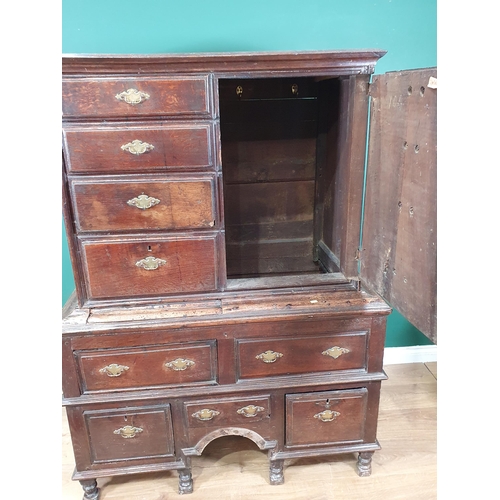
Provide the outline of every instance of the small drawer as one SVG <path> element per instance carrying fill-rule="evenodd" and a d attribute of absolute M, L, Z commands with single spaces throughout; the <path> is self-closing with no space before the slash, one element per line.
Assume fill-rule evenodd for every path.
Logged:
<path fill-rule="evenodd" d="M 121 409 L 89 410 L 83 412 L 84 421 L 88 431 L 90 451 L 89 456 L 91 465 L 108 464 L 115 462 L 127 461 L 129 466 L 131 461 L 166 459 L 174 457 L 174 445 L 170 404 L 159 406 L 150 406 Z"/>
<path fill-rule="evenodd" d="M 215 340 L 206 342 L 177 344 L 164 346 L 148 346 L 137 348 L 76 351 L 75 355 L 79 369 L 83 393 L 102 391 L 128 390 L 169 386 L 187 386 L 209 384 L 215 384 L 217 380 L 217 366 L 216 343 Z"/>
<path fill-rule="evenodd" d="M 158 178 L 153 182 L 150 178 L 131 181 L 127 179 L 107 178 L 103 180 L 98 178 L 72 179 L 70 185 L 75 206 L 76 224 L 78 232 L 95 231 L 150 230 L 167 230 L 213 228 L 216 220 L 215 197 L 215 183 L 213 175 L 203 177 L 179 178 Z"/>
<path fill-rule="evenodd" d="M 317 393 L 311 393 L 286 396 L 286 446 L 290 448 L 299 446 L 324 445 L 338 445 L 363 442 L 364 438 L 364 424 L 367 412 L 368 389 L 364 388 L 359 389 L 332 391 Z"/>
<path fill-rule="evenodd" d="M 268 437 L 269 433 L 271 409 L 270 395 L 265 396 L 225 398 L 212 398 L 184 403 L 185 417 L 189 431 L 190 445 L 194 446 L 202 437 L 215 430 L 231 427 L 249 429 L 258 433 L 264 438 Z"/>
<path fill-rule="evenodd" d="M 80 238 L 85 275 L 90 299 L 102 299 L 126 297 L 149 297 L 188 292 L 213 291 L 217 289 L 217 233 L 206 233 L 192 236 L 182 235 L 163 237 L 157 235 L 149 236 L 93 239 Z"/>
<path fill-rule="evenodd" d="M 143 77 L 103 78 L 71 78 L 63 79 L 62 90 L 63 97 L 62 101 L 63 117 L 131 117 L 138 116 L 209 115 L 210 111 L 209 89 L 209 78 L 207 74 L 202 76 L 192 76 L 161 78 Z"/>
<path fill-rule="evenodd" d="M 66 155 L 66 167 L 69 173 L 101 173 L 124 172 L 136 173 L 173 170 L 178 169 L 205 169 L 213 167 L 214 163 L 212 151 L 212 125 L 208 123 L 197 124 L 161 125 L 149 126 L 145 124 L 138 126 L 111 125 L 95 127 L 84 126 L 66 127 L 63 132 Z"/>
<path fill-rule="evenodd" d="M 270 339 L 236 339 L 236 356 L 238 379 L 260 378 L 272 376 L 345 370 L 363 370 L 366 366 L 367 346 L 367 331 L 304 337 L 286 337 Z"/>

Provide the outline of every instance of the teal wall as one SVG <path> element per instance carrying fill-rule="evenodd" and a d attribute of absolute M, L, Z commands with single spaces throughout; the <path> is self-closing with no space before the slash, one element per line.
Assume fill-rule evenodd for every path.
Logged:
<path fill-rule="evenodd" d="M 437 65 L 437 0 L 300 0 L 253 0 L 246 2 L 239 0 L 62 0 L 62 48 L 64 53 L 159 53 L 300 50 L 379 48 L 389 51 L 377 64 L 376 73 Z M 422 345 L 431 343 L 398 313 L 394 311 L 389 318 L 386 346 Z M 63 235 L 62 299 L 64 304 L 74 288 L 74 284 L 66 239 Z"/>

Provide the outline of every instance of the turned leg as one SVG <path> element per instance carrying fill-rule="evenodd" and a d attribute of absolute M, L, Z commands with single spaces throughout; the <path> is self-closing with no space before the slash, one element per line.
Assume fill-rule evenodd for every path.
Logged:
<path fill-rule="evenodd" d="M 361 452 L 358 456 L 357 467 L 359 476 L 362 477 L 370 476 L 371 472 L 371 467 L 372 457 L 374 452 Z"/>
<path fill-rule="evenodd" d="M 81 480 L 79 481 L 84 491 L 83 500 L 99 500 L 100 491 L 97 485 L 97 481 L 94 479 L 90 479 L 88 480 Z"/>
<path fill-rule="evenodd" d="M 190 469 L 182 469 L 178 471 L 179 473 L 179 494 L 188 494 L 193 492 L 193 483 L 191 471 Z"/>
<path fill-rule="evenodd" d="M 275 460 L 270 462 L 270 485 L 279 485 L 284 483 L 284 477 L 283 470 L 284 460 Z"/>

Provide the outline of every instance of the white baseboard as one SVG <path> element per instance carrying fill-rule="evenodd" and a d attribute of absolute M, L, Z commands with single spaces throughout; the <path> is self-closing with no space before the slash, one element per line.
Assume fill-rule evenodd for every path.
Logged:
<path fill-rule="evenodd" d="M 423 346 L 390 347 L 384 349 L 384 365 L 411 363 L 437 362 L 437 345 L 425 345 Z"/>

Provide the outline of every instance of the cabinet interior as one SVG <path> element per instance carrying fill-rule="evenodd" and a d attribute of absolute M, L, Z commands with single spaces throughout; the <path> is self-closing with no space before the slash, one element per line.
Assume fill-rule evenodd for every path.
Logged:
<path fill-rule="evenodd" d="M 244 278 L 265 278 L 295 276 L 310 277 L 313 283 L 317 275 L 334 275 L 338 280 L 340 271 L 338 253 L 346 224 L 353 223 L 342 219 L 341 208 L 336 201 L 336 190 L 340 188 L 338 145 L 343 130 L 340 105 L 342 85 L 339 78 L 320 79 L 313 77 L 289 78 L 276 77 L 255 79 L 219 79 L 219 98 L 227 275 L 229 287 L 233 280 Z"/>

